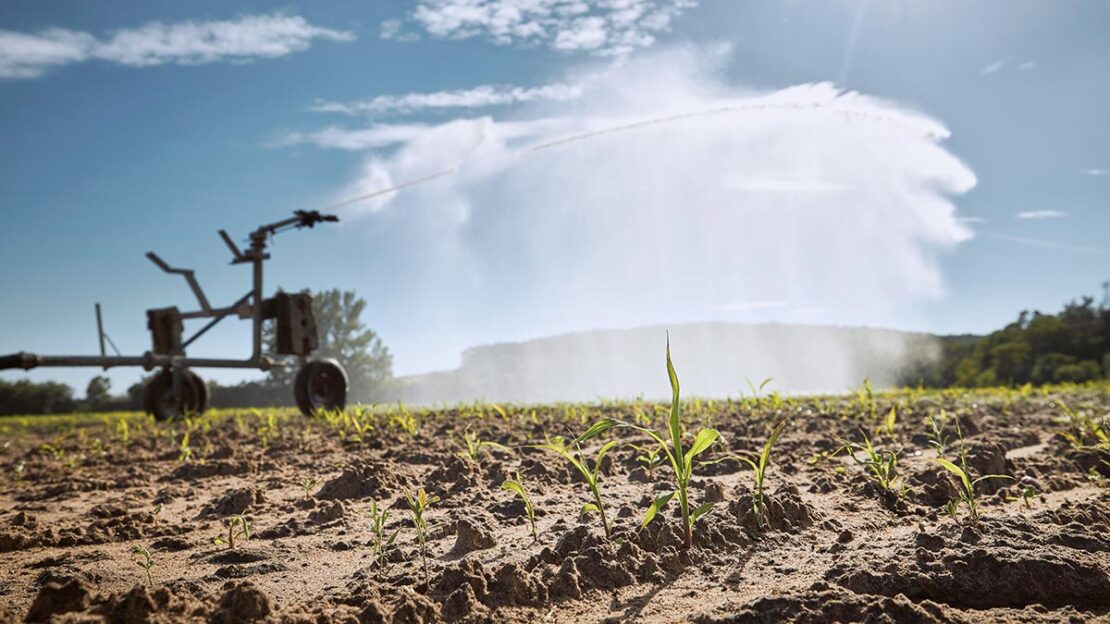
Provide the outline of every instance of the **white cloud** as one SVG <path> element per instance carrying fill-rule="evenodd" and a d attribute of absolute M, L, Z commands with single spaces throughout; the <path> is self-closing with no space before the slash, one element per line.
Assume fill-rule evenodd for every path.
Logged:
<path fill-rule="evenodd" d="M 674 19 L 697 4 L 697 0 L 596 0 L 589 2 L 582 0 L 420 0 L 411 18 L 432 36 L 460 39 L 481 37 L 500 45 L 542 45 L 564 52 L 588 52 L 601 55 L 619 56 L 653 44 L 657 35 L 668 31 Z"/>
<path fill-rule="evenodd" d="M 583 91 L 580 85 L 559 83 L 532 87 L 525 87 L 509 85 L 484 85 L 468 89 L 380 96 L 367 100 L 348 102 L 336 102 L 318 99 L 309 109 L 318 112 L 341 113 L 349 115 L 379 115 L 392 113 L 407 114 L 433 109 L 472 109 L 540 101 L 565 101 L 578 98 Z"/>
<path fill-rule="evenodd" d="M 1037 64 L 1033 61 L 1027 61 L 1020 63 L 1018 67 L 1019 71 L 1027 71 L 1033 69 Z"/>
<path fill-rule="evenodd" d="M 1006 66 L 1010 61 L 1010 59 L 1004 59 L 985 65 L 980 71 L 980 75 L 990 75 L 998 72 Z"/>
<path fill-rule="evenodd" d="M 819 83 L 760 93 L 725 82 L 722 49 L 679 47 L 646 53 L 586 76 L 588 87 L 575 101 L 532 103 L 513 108 L 508 120 L 493 115 L 425 125 L 379 123 L 299 136 L 297 142 L 367 149 L 359 172 L 335 199 L 365 194 L 446 171 L 456 172 L 344 209 L 347 216 L 372 220 L 367 229 L 376 233 L 374 261 L 418 277 L 396 281 L 382 296 L 415 311 L 418 325 L 437 328 L 438 335 L 486 336 L 495 339 L 535 336 L 591 327 L 621 327 L 704 318 L 723 302 L 758 303 L 769 317 L 800 318 L 787 302 L 817 302 L 831 310 L 821 318 L 829 322 L 879 324 L 904 322 L 906 308 L 944 292 L 940 255 L 973 235 L 960 220 L 952 199 L 976 185 L 975 174 L 942 146 L 949 133 L 941 123 L 897 104 Z"/>
<path fill-rule="evenodd" d="M 405 42 L 412 42 L 420 39 L 420 35 L 416 33 L 403 32 L 403 22 L 398 19 L 388 19 L 381 22 L 379 33 L 380 38 L 387 40 L 391 40 Z"/>
<path fill-rule="evenodd" d="M 1062 211 L 1054 210 L 1034 210 L 1032 211 L 1023 211 L 1016 214 L 1014 219 L 1025 220 L 1038 220 L 1060 218 L 1066 217 L 1067 213 Z"/>
<path fill-rule="evenodd" d="M 137 67 L 167 64 L 202 64 L 222 61 L 245 62 L 262 58 L 273 58 L 308 49 L 313 40 L 353 41 L 352 33 L 313 26 L 300 16 L 273 14 L 246 16 L 226 21 L 189 21 L 173 23 L 151 22 L 137 28 L 117 30 L 102 39 L 87 33 L 52 27 L 32 34 L 0 29 L 0 79 L 35 78 L 56 67 L 93 60 L 97 60 Z"/>
<path fill-rule="evenodd" d="M 1006 235 L 988 233 L 987 236 L 1023 245 L 1040 248 L 1096 255 L 1110 255 L 1110 250 L 1106 249 L 1060 243 L 1051 241 Z"/>
<path fill-rule="evenodd" d="M 1098 168 L 1089 168 L 1087 169 L 1082 169 L 1079 173 L 1083 175 L 1099 177 L 1104 176 L 1110 175 L 1110 169 Z"/>

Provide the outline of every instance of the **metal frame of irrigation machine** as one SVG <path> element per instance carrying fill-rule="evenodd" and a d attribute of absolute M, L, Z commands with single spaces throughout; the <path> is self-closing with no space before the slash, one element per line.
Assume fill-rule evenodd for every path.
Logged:
<path fill-rule="evenodd" d="M 318 342 L 310 294 L 277 293 L 274 297 L 263 299 L 263 262 L 271 257 L 265 250 L 271 235 L 293 228 L 311 228 L 318 222 L 338 222 L 338 217 L 313 211 L 296 211 L 292 217 L 258 227 L 250 235 L 250 247 L 241 252 L 225 230 L 218 231 L 233 256 L 231 264 L 252 264 L 252 289 L 229 307 L 212 308 L 191 270 L 171 267 L 152 251 L 145 255 L 164 272 L 183 276 L 197 299 L 200 310 L 181 312 L 176 307 L 147 309 L 148 325 L 152 335 L 153 348 L 140 356 L 121 356 L 113 343 L 116 356 L 107 356 L 104 341 L 112 342 L 104 333 L 99 302 L 96 309 L 100 356 L 63 355 L 47 356 L 22 352 L 0 357 L 0 369 L 48 367 L 94 367 L 139 366 L 148 371 L 158 368 L 163 369 L 152 378 L 145 389 L 144 409 L 159 419 L 179 418 L 188 412 L 204 412 L 209 402 L 208 388 L 192 368 L 240 368 L 264 371 L 288 365 L 285 360 L 273 355 L 296 356 L 300 368 L 294 380 L 294 395 L 297 405 L 304 414 L 310 415 L 318 409 L 343 409 L 350 380 L 341 364 L 331 359 L 308 359 Z M 213 358 L 188 358 L 185 350 L 219 322 L 233 314 L 252 321 L 252 349 L 250 357 L 244 360 Z M 275 354 L 263 354 L 263 324 L 265 320 L 275 320 Z M 184 319 L 212 319 L 189 338 L 182 340 Z"/>

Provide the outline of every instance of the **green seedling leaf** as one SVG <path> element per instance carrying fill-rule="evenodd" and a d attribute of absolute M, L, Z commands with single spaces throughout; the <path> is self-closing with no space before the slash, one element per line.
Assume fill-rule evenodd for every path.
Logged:
<path fill-rule="evenodd" d="M 672 491 L 672 492 L 656 497 L 649 506 L 641 523 L 641 527 L 647 526 L 655 517 L 660 510 L 666 506 L 675 495 L 677 493 Z"/>

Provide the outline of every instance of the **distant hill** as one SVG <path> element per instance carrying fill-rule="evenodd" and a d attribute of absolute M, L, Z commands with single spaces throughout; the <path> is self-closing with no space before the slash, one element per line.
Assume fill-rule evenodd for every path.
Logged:
<path fill-rule="evenodd" d="M 670 332 L 672 354 L 686 396 L 735 396 L 748 391 L 746 377 L 756 384 L 768 377 L 775 379 L 766 389 L 784 392 L 840 392 L 856 387 L 868 376 L 876 387 L 895 385 L 901 374 L 930 362 L 939 353 L 938 340 L 933 335 L 881 329 L 779 324 L 749 324 L 712 322 L 580 332 L 521 342 L 472 347 L 463 353 L 461 366 L 454 370 L 402 377 L 398 385 L 399 399 L 408 402 L 449 402 L 479 400 L 516 402 L 587 401 L 602 398 L 664 398 L 670 395 L 665 369 L 666 331 Z"/>

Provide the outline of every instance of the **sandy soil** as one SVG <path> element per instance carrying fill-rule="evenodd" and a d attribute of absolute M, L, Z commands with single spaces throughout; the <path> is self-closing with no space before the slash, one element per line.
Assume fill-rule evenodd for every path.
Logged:
<path fill-rule="evenodd" d="M 614 532 L 606 540 L 597 514 L 578 517 L 590 494 L 580 475 L 556 454 L 526 446 L 550 435 L 574 435 L 605 415 L 625 419 L 652 417 L 661 429 L 668 405 L 644 403 L 529 408 L 484 406 L 436 411 L 398 411 L 329 422 L 255 411 L 222 412 L 188 424 L 155 425 L 131 416 L 125 442 L 118 418 L 55 419 L 36 424 L 0 420 L 0 621 L 106 621 L 503 622 L 1007 622 L 1110 621 L 1110 466 L 1101 450 L 1074 448 L 1060 436 L 1058 399 L 1097 418 L 1110 413 L 1110 397 L 1104 389 L 1045 396 L 1009 392 L 884 395 L 876 403 L 877 423 L 857 397 L 687 403 L 687 428 L 713 425 L 725 439 L 704 455 L 690 488 L 694 502 L 717 501 L 712 512 L 695 523 L 693 548 L 686 549 L 675 504 L 640 530 L 646 503 L 672 487 L 673 473 L 664 465 L 649 474 L 625 443 L 613 449 L 600 466 L 602 495 Z M 980 522 L 946 516 L 943 505 L 956 495 L 956 481 L 938 465 L 922 420 L 945 409 L 949 458 L 959 461 L 955 422 L 961 423 L 971 475 L 1002 474 L 1015 478 L 979 483 Z M 893 404 L 897 411 L 895 431 L 874 438 L 877 448 L 899 450 L 895 492 L 880 488 L 863 465 L 837 450 L 837 436 L 859 442 L 861 425 L 872 435 Z M 760 528 L 752 511 L 752 471 L 729 454 L 758 452 L 772 426 L 783 417 L 790 419 L 772 455 L 766 486 L 767 527 Z M 422 487 L 443 499 L 428 510 L 428 584 L 403 493 Z M 387 532 L 400 531 L 384 567 L 375 565 L 369 510 L 372 500 L 389 509 Z M 533 542 L 522 503 L 499 485 L 517 472 L 536 506 L 538 542 Z M 479 462 L 461 456 L 463 428 L 511 448 L 482 447 Z M 216 544 L 238 513 L 249 520 L 250 538 Z M 152 552 L 151 587 L 132 549 L 138 545 Z M 621 442 L 645 444 L 647 437 L 620 429 Z M 185 458 L 180 436 L 191 427 Z M 356 441 L 355 424 L 372 428 Z M 590 440 L 587 456 L 604 440 Z"/>

